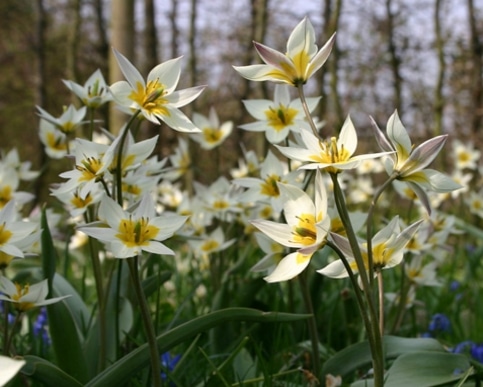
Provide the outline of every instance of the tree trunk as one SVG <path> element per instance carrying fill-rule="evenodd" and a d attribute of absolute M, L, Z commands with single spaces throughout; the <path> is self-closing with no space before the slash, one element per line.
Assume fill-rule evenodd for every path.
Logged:
<path fill-rule="evenodd" d="M 117 50 L 133 62 L 134 56 L 134 37 L 135 33 L 134 26 L 134 0 L 117 0 L 111 2 L 111 46 Z M 113 133 L 117 134 L 126 120 L 125 114 L 117 110 L 113 103 L 110 104 L 109 125 L 109 130 Z M 109 51 L 109 85 L 124 78 L 112 51 Z"/>
<path fill-rule="evenodd" d="M 436 48 L 438 60 L 439 70 L 437 77 L 437 80 L 435 88 L 434 115 L 434 135 L 440 135 L 443 131 L 443 114 L 445 103 L 443 92 L 444 81 L 446 70 L 446 63 L 444 57 L 444 41 L 441 28 L 441 8 L 443 0 L 436 0 L 435 6 L 434 19 L 436 43 Z"/>
<path fill-rule="evenodd" d="M 386 5 L 387 23 L 387 27 L 388 49 L 390 57 L 390 65 L 391 71 L 393 75 L 394 97 L 394 104 L 397 110 L 401 113 L 402 105 L 402 80 L 400 72 L 400 68 L 401 60 L 398 55 L 395 41 L 394 32 L 394 15 L 391 9 L 392 0 L 386 0 L 385 7 Z"/>
<path fill-rule="evenodd" d="M 179 56 L 178 44 L 179 34 L 179 30 L 177 21 L 179 4 L 178 0 L 172 0 L 172 9 L 169 18 L 171 26 L 171 58 L 175 58 Z"/>
<path fill-rule="evenodd" d="M 78 82 L 77 61 L 77 55 L 80 37 L 80 33 L 81 19 L 80 12 L 82 5 L 82 0 L 72 0 L 70 10 L 69 9 L 70 18 L 69 29 L 67 37 L 68 41 L 67 43 L 66 62 L 66 79 L 76 82 Z M 77 102 L 77 98 L 71 93 L 72 103 Z"/>
<path fill-rule="evenodd" d="M 480 38 L 477 23 L 473 0 L 468 0 L 468 10 L 470 33 L 470 44 L 472 67 L 472 107 L 473 115 L 471 123 L 471 127 L 472 133 L 476 134 L 481 128 L 483 117 L 483 44 Z"/>

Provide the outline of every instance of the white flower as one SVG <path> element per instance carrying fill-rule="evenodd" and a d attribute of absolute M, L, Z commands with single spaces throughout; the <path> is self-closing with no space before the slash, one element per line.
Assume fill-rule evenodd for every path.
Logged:
<path fill-rule="evenodd" d="M 109 87 L 115 101 L 122 106 L 129 109 L 133 112 L 140 110 L 144 117 L 155 124 L 165 123 L 176 131 L 193 133 L 201 131 L 178 109 L 196 99 L 205 87 L 196 87 L 175 91 L 180 77 L 181 69 L 180 58 L 172 59 L 158 65 L 150 71 L 146 82 L 135 67 L 118 51 L 114 50 L 115 57 L 127 81 L 119 81 Z"/>
<path fill-rule="evenodd" d="M 99 208 L 99 217 L 104 224 L 97 222 L 89 224 L 79 227 L 79 230 L 94 238 L 106 242 L 115 258 L 127 258 L 135 256 L 144 251 L 156 254 L 167 255 L 174 255 L 173 251 L 160 242 L 161 241 L 171 237 L 185 222 L 187 217 L 175 215 L 156 216 L 154 203 L 150 195 L 144 195 L 142 199 L 137 206 L 131 213 L 124 210 L 113 200 L 105 195 L 101 202 Z"/>

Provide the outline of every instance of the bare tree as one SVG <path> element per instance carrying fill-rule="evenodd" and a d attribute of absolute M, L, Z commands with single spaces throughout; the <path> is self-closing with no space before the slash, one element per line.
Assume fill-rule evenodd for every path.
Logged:
<path fill-rule="evenodd" d="M 472 80 L 472 105 L 473 115 L 471 125 L 472 132 L 476 134 L 481 128 L 483 120 L 483 44 L 480 38 L 480 31 L 478 31 L 476 13 L 473 0 L 467 0 L 468 7 L 468 11 L 470 34 L 470 52 L 472 64 L 472 72 L 471 76 Z"/>
<path fill-rule="evenodd" d="M 134 38 L 135 34 L 134 25 L 134 0 L 116 0 L 111 3 L 111 45 L 125 56 L 132 61 L 134 57 Z M 117 133 L 122 126 L 125 120 L 125 115 L 119 112 L 111 103 L 109 119 L 110 129 L 113 133 Z M 109 51 L 109 83 L 111 84 L 123 78 L 119 67 L 112 51 Z"/>
<path fill-rule="evenodd" d="M 179 34 L 178 20 L 177 22 L 179 4 L 178 0 L 172 0 L 171 3 L 172 8 L 169 14 L 169 18 L 171 26 L 171 58 L 175 58 L 179 56 L 178 43 L 180 32 Z"/>
<path fill-rule="evenodd" d="M 82 5 L 82 0 L 72 0 L 70 4 L 70 8 L 68 11 L 70 23 L 68 32 L 67 36 L 67 40 L 66 63 L 66 78 L 70 80 L 77 81 L 78 76 L 77 67 L 77 56 L 80 38 L 81 17 L 80 13 Z M 72 93 L 71 98 L 73 99 L 73 103 L 76 99 Z"/>
<path fill-rule="evenodd" d="M 388 49 L 390 57 L 390 66 L 393 77 L 394 94 L 394 104 L 397 110 L 401 111 L 402 105 L 402 79 L 400 69 L 401 63 L 401 59 L 398 54 L 396 45 L 395 32 L 395 15 L 392 10 L 392 0 L 386 0 L 385 4 L 387 20 L 387 32 Z"/>
<path fill-rule="evenodd" d="M 335 127 L 339 127 L 339 123 L 343 120 L 343 114 L 339 96 L 337 91 L 338 87 L 338 76 L 337 72 L 339 65 L 339 52 L 336 44 L 332 51 L 328 64 L 320 69 L 317 77 L 318 93 L 322 97 L 319 108 L 319 119 L 326 121 L 337 121 L 332 123 Z M 323 46 L 333 33 L 337 31 L 339 23 L 342 6 L 342 0 L 327 0 L 323 1 L 322 14 L 324 22 L 320 41 L 318 42 L 319 46 Z M 328 107 L 330 103 L 328 100 L 328 95 L 325 89 L 325 84 L 328 72 L 330 75 L 330 95 L 332 103 L 334 107 L 335 117 L 331 118 L 328 117 Z"/>
<path fill-rule="evenodd" d="M 443 114 L 445 103 L 443 92 L 444 81 L 446 70 L 446 62 L 444 56 L 445 55 L 444 48 L 444 40 L 442 35 L 441 22 L 441 9 L 443 0 L 436 0 L 434 14 L 434 23 L 436 42 L 436 46 L 439 68 L 434 96 L 434 134 L 437 135 L 441 134 L 443 129 Z"/>

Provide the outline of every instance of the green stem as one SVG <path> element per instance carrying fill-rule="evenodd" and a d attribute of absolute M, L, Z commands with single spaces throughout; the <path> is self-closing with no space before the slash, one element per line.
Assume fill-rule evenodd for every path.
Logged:
<path fill-rule="evenodd" d="M 138 256 L 127 259 L 131 277 L 136 295 L 137 299 L 138 300 L 145 332 L 149 347 L 153 377 L 153 385 L 156 387 L 161 387 L 161 377 L 160 358 L 155 334 L 154 325 L 153 327 L 151 316 L 146 298 L 142 286 L 138 269 Z"/>
<path fill-rule="evenodd" d="M 368 261 L 369 279 L 372 285 L 373 275 L 373 258 L 372 245 L 373 227 L 373 223 L 374 213 L 376 206 L 378 200 L 381 195 L 392 182 L 397 179 L 398 173 L 393 173 L 378 189 L 375 194 L 373 198 L 370 206 L 368 212 L 366 223 L 366 233 L 367 243 Z"/>
<path fill-rule="evenodd" d="M 8 350 L 6 344 L 8 341 L 8 305 L 6 301 L 2 301 L 4 309 L 4 331 L 3 344 L 4 342 L 3 354 L 6 356 L 8 356 Z"/>
<path fill-rule="evenodd" d="M 5 356 L 10 356 L 10 349 L 13 338 L 15 331 L 16 326 L 20 323 L 22 314 L 22 312 L 18 312 L 14 321 L 12 325 L 11 332 L 11 333 L 8 337 L 8 338 L 5 342 L 4 351 Z M 8 308 L 6 308 L 7 312 L 7 318 L 6 323 L 5 330 L 7 333 L 8 323 Z"/>
<path fill-rule="evenodd" d="M 384 286 L 383 282 L 382 271 L 377 269 L 376 273 L 378 286 L 379 309 L 379 327 L 381 336 L 383 335 L 384 331 Z"/>
<path fill-rule="evenodd" d="M 302 83 L 297 86 L 298 93 L 308 122 L 311 128 L 313 133 L 316 137 L 320 139 L 316 126 L 313 120 L 308 107 L 305 96 Z"/>
<path fill-rule="evenodd" d="M 102 270 L 99 255 L 94 243 L 93 238 L 88 238 L 89 255 L 90 255 L 93 271 L 98 302 L 99 340 L 99 357 L 98 370 L 100 371 L 104 370 L 106 363 L 106 318 L 105 311 L 104 292 Z M 85 217 L 86 224 L 95 218 L 91 207 Z"/>
<path fill-rule="evenodd" d="M 141 111 L 137 110 L 131 117 L 126 125 L 122 134 L 120 135 L 122 136 L 119 145 L 119 149 L 117 155 L 116 175 L 117 195 L 117 199 L 118 203 L 122 206 L 123 202 L 122 191 L 122 155 L 123 155 L 125 139 L 127 138 L 127 135 L 132 124 Z"/>
<path fill-rule="evenodd" d="M 372 288 L 368 278 L 368 271 L 362 255 L 357 237 L 351 223 L 344 197 L 344 194 L 338 182 L 337 173 L 330 173 L 334 189 L 334 198 L 339 215 L 346 231 L 348 240 L 352 250 L 361 282 L 368 308 L 362 312 L 370 314 L 363 320 L 370 324 L 365 326 L 368 337 L 368 340 L 370 345 L 373 362 L 374 382 L 374 387 L 382 387 L 384 383 L 384 359 L 382 341 L 382 337 L 379 329 L 378 318 L 374 300 Z"/>
<path fill-rule="evenodd" d="M 349 263 L 344 255 L 337 245 L 330 241 L 327 241 L 326 244 L 338 255 L 342 262 L 346 270 L 349 275 L 350 280 L 355 293 L 360 312 L 364 321 L 364 327 L 370 326 L 370 321 L 368 318 L 367 313 L 365 313 L 366 308 L 366 304 L 364 300 L 363 294 L 361 290 L 356 277 Z"/>
<path fill-rule="evenodd" d="M 316 320 L 312 301 L 308 285 L 307 276 L 307 272 L 303 271 L 298 277 L 305 306 L 307 313 L 312 316 L 308 319 L 308 326 L 312 349 L 312 358 L 313 372 L 316 377 L 319 378 L 321 377 L 320 372 L 320 364 L 319 341 Z"/>

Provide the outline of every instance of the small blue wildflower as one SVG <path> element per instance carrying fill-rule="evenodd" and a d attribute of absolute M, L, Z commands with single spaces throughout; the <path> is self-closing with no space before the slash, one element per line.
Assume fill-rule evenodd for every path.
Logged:
<path fill-rule="evenodd" d="M 445 315 L 441 313 L 434 314 L 429 324 L 428 329 L 430 333 L 435 334 L 449 332 L 451 327 L 451 324 L 449 318 Z"/>
<path fill-rule="evenodd" d="M 456 280 L 453 280 L 450 284 L 450 289 L 453 293 L 454 292 L 459 289 L 460 285 L 460 282 Z"/>
<path fill-rule="evenodd" d="M 471 351 L 470 352 L 472 357 L 476 360 L 481 363 L 483 363 L 483 344 L 475 344 L 471 347 Z"/>
<path fill-rule="evenodd" d="M 181 358 L 181 355 L 177 355 L 173 356 L 168 352 L 164 352 L 160 357 L 162 367 L 169 372 L 172 372 Z M 167 380 L 167 374 L 164 372 L 162 372 L 161 375 L 162 380 L 165 381 Z M 169 386 L 175 387 L 175 384 L 171 382 Z"/>
<path fill-rule="evenodd" d="M 0 301 L 0 315 L 4 316 L 3 315 L 6 307 L 8 307 L 8 306 L 5 301 Z M 8 313 L 8 324 L 13 324 L 15 320 L 15 315 L 11 313 Z"/>
<path fill-rule="evenodd" d="M 41 337 L 41 338 L 43 342 L 48 347 L 51 343 L 47 327 L 47 311 L 45 307 L 42 307 L 39 314 L 38 315 L 36 320 L 33 325 L 33 335 L 36 337 Z"/>
<path fill-rule="evenodd" d="M 464 341 L 458 344 L 453 348 L 451 352 L 459 354 L 470 353 L 471 353 L 471 350 L 475 344 L 473 341 L 469 340 L 465 341 Z"/>

